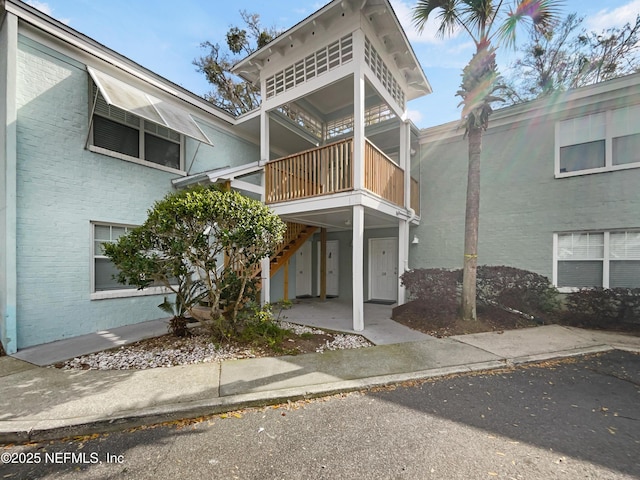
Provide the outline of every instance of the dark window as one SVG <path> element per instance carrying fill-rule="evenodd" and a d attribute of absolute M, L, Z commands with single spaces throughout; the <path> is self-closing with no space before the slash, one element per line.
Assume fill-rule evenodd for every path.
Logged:
<path fill-rule="evenodd" d="M 136 129 L 99 116 L 94 116 L 93 135 L 93 142 L 95 146 L 103 148 L 130 156 L 139 158 L 139 131 Z"/>
<path fill-rule="evenodd" d="M 145 132 L 145 160 L 158 164 L 177 169 L 180 169 L 180 145 L 170 141 Z"/>
<path fill-rule="evenodd" d="M 573 145 L 562 147 L 560 149 L 560 173 L 592 169 L 605 166 L 605 139 L 596 141 Z"/>
<path fill-rule="evenodd" d="M 635 134 L 614 138 L 613 137 L 612 147 L 613 165 L 620 165 L 638 162 L 640 162 L 640 134 Z"/>

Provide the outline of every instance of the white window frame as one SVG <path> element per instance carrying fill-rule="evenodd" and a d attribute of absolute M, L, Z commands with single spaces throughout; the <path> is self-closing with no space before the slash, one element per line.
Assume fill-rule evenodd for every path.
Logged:
<path fill-rule="evenodd" d="M 626 228 L 628 229 L 605 230 L 581 231 L 572 231 L 553 233 L 553 254 L 552 281 L 553 285 L 557 287 L 560 293 L 574 293 L 586 287 L 558 287 L 558 262 L 567 260 L 558 258 L 558 244 L 560 235 L 575 234 L 582 234 L 591 233 L 604 234 L 603 250 L 603 257 L 601 260 L 603 263 L 603 271 L 602 288 L 609 289 L 610 281 L 610 264 L 611 260 L 610 243 L 610 236 L 612 233 L 631 232 L 640 232 L 639 228 Z M 600 259 L 592 259 L 595 261 L 600 261 Z"/>
<path fill-rule="evenodd" d="M 564 178 L 591 174 L 638 168 L 640 168 L 640 161 L 618 165 L 613 165 L 613 139 L 627 135 L 640 134 L 640 118 L 638 122 L 629 122 L 622 127 L 614 124 L 614 112 L 620 112 L 625 109 L 633 109 L 640 112 L 640 106 L 640 105 L 633 105 L 617 109 L 611 109 L 604 112 L 595 112 L 589 115 L 584 115 L 580 117 L 574 117 L 577 119 L 603 114 L 605 115 L 604 136 L 600 135 L 593 135 L 585 142 L 579 142 L 563 145 L 560 133 L 561 127 L 561 123 L 575 119 L 563 119 L 555 123 L 555 178 Z M 605 140 L 605 166 L 596 168 L 565 172 L 560 172 L 560 148 L 598 140 Z M 636 115 L 640 116 L 639 112 Z"/>
<path fill-rule="evenodd" d="M 154 295 L 166 295 L 174 293 L 169 288 L 162 286 L 150 287 L 140 290 L 136 288 L 128 288 L 100 291 L 95 291 L 95 268 L 96 258 L 107 258 L 107 257 L 96 254 L 95 247 L 95 226 L 104 226 L 134 229 L 136 225 L 114 222 L 90 221 L 90 256 L 91 260 L 90 265 L 90 300 L 100 300 L 118 298 L 136 297 Z"/>
<path fill-rule="evenodd" d="M 87 147 L 89 151 L 156 169 L 171 173 L 178 174 L 182 176 L 186 176 L 184 155 L 185 147 L 185 136 L 179 132 L 164 127 L 178 135 L 180 139 L 178 142 L 155 134 L 145 129 L 145 123 L 150 121 L 126 111 L 127 114 L 138 118 L 140 123 L 138 127 L 121 121 L 113 116 L 103 115 L 95 111 L 90 113 L 92 115 Z M 139 144 L 139 157 L 135 157 L 101 147 L 97 146 L 93 144 L 94 134 L 94 126 L 93 117 L 98 116 L 130 128 L 138 130 Z M 180 168 L 177 169 L 146 160 L 145 159 L 145 134 L 153 135 L 170 142 L 178 144 L 180 149 L 180 159 L 179 157 Z M 97 89 L 93 83 L 90 90 L 91 96 L 91 102 L 95 102 Z M 120 108 L 111 105 L 110 108 Z"/>

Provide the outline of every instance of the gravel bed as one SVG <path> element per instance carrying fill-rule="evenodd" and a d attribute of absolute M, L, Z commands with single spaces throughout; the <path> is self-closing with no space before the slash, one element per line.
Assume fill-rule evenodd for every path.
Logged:
<path fill-rule="evenodd" d="M 191 335 L 188 339 L 171 338 L 157 345 L 147 342 L 142 342 L 138 344 L 124 345 L 119 348 L 76 357 L 56 366 L 65 370 L 118 370 L 159 368 L 200 363 L 219 362 L 227 360 L 247 358 L 254 358 L 258 356 L 253 350 L 226 345 L 218 346 L 211 343 L 207 335 L 201 334 Z M 316 352 L 321 353 L 328 350 L 335 350 L 367 347 L 373 345 L 360 335 L 338 334 L 330 334 L 332 338 L 316 349 Z M 280 322 L 282 328 L 292 330 L 296 335 L 309 334 L 317 334 L 328 335 L 325 331 L 315 328 L 284 322 Z"/>

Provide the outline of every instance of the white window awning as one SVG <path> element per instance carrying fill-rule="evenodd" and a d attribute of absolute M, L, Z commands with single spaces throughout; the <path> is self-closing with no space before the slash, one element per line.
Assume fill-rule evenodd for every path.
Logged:
<path fill-rule="evenodd" d="M 200 128 L 188 112 L 175 105 L 157 98 L 111 76 L 88 66 L 86 67 L 89 73 L 107 104 L 112 105 L 157 124 L 161 125 L 190 137 L 198 141 L 212 145 L 212 143 Z"/>

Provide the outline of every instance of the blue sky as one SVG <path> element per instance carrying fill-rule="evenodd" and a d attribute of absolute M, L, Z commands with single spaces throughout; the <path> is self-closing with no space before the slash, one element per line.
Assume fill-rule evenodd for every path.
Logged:
<path fill-rule="evenodd" d="M 322 6 L 325 2 L 301 0 L 272 0 L 268 2 L 237 0 L 230 2 L 203 0 L 182 0 L 178 2 L 166 0 L 145 1 L 135 0 L 30 0 L 30 4 L 123 55 L 193 92 L 203 96 L 210 88 L 203 75 L 197 72 L 191 61 L 206 52 L 199 45 L 206 40 L 223 43 L 228 26 L 241 24 L 240 10 L 261 14 L 262 24 L 283 30 L 291 27 Z M 435 29 L 427 27 L 420 36 L 411 26 L 410 13 L 415 1 L 405 0 L 390 0 L 434 89 L 434 94 L 409 103 L 410 116 L 419 127 L 427 127 L 458 119 L 461 111 L 457 108 L 460 98 L 454 96 L 460 82 L 460 72 L 473 53 L 473 46 L 464 35 L 448 39 L 438 39 L 433 34 Z M 589 30 L 599 31 L 612 26 L 621 26 L 633 20 L 640 11 L 640 0 L 602 0 L 598 1 L 568 0 L 564 3 L 563 13 L 576 12 L 585 18 L 584 26 Z M 503 73 L 508 65 L 507 51 L 503 49 L 498 54 L 498 62 Z"/>

